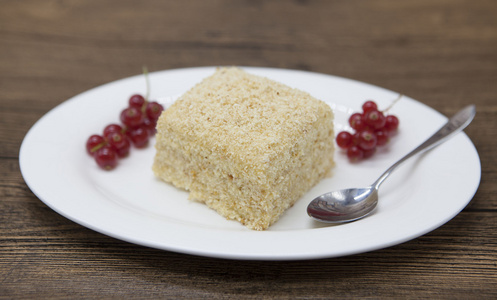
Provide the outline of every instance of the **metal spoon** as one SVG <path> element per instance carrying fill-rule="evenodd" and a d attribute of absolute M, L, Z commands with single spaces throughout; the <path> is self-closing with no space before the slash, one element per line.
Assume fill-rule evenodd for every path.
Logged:
<path fill-rule="evenodd" d="M 314 199 L 308 206 L 307 211 L 308 215 L 316 220 L 328 223 L 341 223 L 353 221 L 363 218 L 372 212 L 377 205 L 378 201 L 378 190 L 380 186 L 389 175 L 400 165 L 408 159 L 417 154 L 437 146 L 446 141 L 464 129 L 472 120 L 476 113 L 474 105 L 470 105 L 460 111 L 450 119 L 442 128 L 420 145 L 402 158 L 385 171 L 371 186 L 360 188 L 354 188 L 335 191 L 326 193 Z"/>

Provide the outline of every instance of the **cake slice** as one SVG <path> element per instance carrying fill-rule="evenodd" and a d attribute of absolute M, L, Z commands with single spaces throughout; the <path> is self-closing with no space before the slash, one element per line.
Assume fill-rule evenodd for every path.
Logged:
<path fill-rule="evenodd" d="M 239 68 L 217 68 L 215 73 L 193 87 L 162 113 L 157 123 L 156 152 L 153 167 L 155 175 L 165 181 L 188 191 L 190 199 L 202 202 L 228 219 L 236 220 L 253 230 L 265 230 L 272 224 L 308 190 L 330 173 L 333 163 L 334 146 L 333 113 L 328 105 L 304 92 L 260 76 L 251 75 Z"/>

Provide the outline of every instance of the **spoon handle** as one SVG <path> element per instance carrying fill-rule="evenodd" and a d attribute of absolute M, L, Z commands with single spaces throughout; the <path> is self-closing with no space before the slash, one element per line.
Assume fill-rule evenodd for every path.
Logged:
<path fill-rule="evenodd" d="M 385 179 L 401 164 L 413 156 L 421 152 L 434 148 L 447 140 L 470 124 L 475 115 L 476 110 L 474 105 L 469 105 L 450 118 L 447 123 L 423 143 L 403 157 L 394 164 L 383 173 L 372 186 L 378 189 Z"/>

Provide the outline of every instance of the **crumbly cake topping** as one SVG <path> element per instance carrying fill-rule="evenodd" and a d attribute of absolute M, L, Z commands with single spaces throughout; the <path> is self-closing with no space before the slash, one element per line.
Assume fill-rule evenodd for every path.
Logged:
<path fill-rule="evenodd" d="M 176 129 L 204 140 L 214 143 L 216 148 L 220 149 L 229 156 L 242 158 L 247 161 L 258 163 L 267 162 L 289 144 L 295 143 L 300 135 L 305 135 L 319 117 L 318 113 L 328 113 L 321 107 L 327 104 L 313 98 L 307 93 L 262 77 L 251 75 L 238 68 L 219 68 L 214 75 L 207 78 L 200 84 L 194 87 L 164 113 L 163 117 L 170 118 Z M 204 89 L 205 85 L 209 86 L 209 90 Z"/>

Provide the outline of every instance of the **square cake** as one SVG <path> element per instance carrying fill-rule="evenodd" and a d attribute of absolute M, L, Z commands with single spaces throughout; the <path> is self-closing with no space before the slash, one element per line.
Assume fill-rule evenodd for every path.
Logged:
<path fill-rule="evenodd" d="M 163 180 L 189 192 L 190 199 L 202 202 L 226 218 L 239 221 L 250 229 L 265 230 L 272 224 L 307 191 L 324 177 L 328 176 L 333 165 L 334 144 L 333 113 L 329 105 L 304 92 L 263 77 L 250 74 L 237 67 L 217 68 L 215 73 L 194 86 L 163 112 L 157 123 L 156 152 L 153 167 L 154 174 Z"/>

